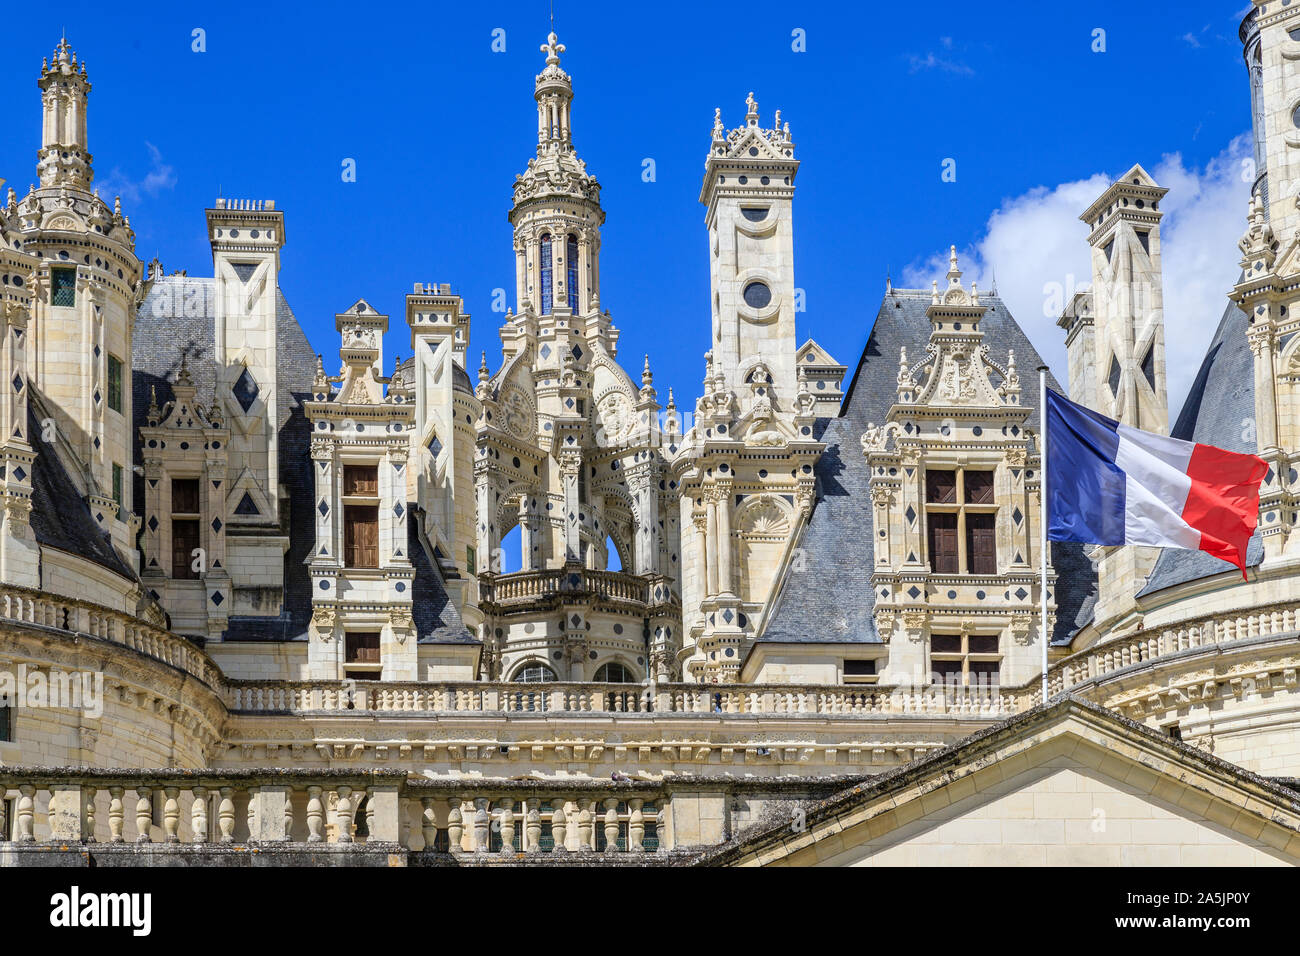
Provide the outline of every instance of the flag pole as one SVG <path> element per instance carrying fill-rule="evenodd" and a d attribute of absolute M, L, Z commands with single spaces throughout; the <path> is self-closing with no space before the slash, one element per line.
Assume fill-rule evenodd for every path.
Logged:
<path fill-rule="evenodd" d="M 1039 429 L 1040 461 L 1040 561 L 1041 573 L 1040 590 L 1042 689 L 1042 701 L 1045 706 L 1049 700 L 1048 681 L 1048 555 L 1048 477 L 1047 464 L 1048 442 L 1047 377 L 1048 366 L 1041 364 L 1038 368 L 1040 391 L 1040 425 Z"/>

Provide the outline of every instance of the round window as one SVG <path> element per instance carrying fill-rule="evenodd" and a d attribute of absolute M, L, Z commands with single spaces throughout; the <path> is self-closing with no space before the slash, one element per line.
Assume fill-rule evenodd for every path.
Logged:
<path fill-rule="evenodd" d="M 764 309 L 770 304 L 772 297 L 770 288 L 763 281 L 752 281 L 743 288 L 743 297 L 746 304 L 753 309 Z"/>

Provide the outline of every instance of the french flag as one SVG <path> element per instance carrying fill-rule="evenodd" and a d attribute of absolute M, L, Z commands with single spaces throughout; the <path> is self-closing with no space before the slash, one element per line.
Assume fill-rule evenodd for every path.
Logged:
<path fill-rule="evenodd" d="M 1269 469 L 1261 458 L 1147 432 L 1121 424 L 1047 389 L 1047 456 L 1048 539 L 1109 545 L 1149 545 L 1205 551 L 1245 571 L 1247 545 L 1257 525 L 1261 484 Z"/>

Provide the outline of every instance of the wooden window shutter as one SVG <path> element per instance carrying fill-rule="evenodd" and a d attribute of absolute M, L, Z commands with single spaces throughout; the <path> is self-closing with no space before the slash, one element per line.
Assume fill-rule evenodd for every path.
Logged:
<path fill-rule="evenodd" d="M 936 573 L 954 574 L 959 572 L 959 563 L 957 529 L 957 514 L 931 513 L 928 518 L 929 554 L 931 570 Z"/>
<path fill-rule="evenodd" d="M 933 470 L 927 470 L 925 475 L 926 483 L 926 499 L 927 503 L 946 504 L 956 504 L 956 475 L 955 471 Z"/>
<path fill-rule="evenodd" d="M 996 520 L 994 514 L 966 514 L 967 550 L 969 565 L 969 574 L 990 575 L 997 573 L 996 533 Z"/>
<path fill-rule="evenodd" d="M 344 517 L 345 533 L 345 556 L 346 566 L 354 568 L 378 568 L 378 507 L 350 505 L 345 507 Z"/>
<path fill-rule="evenodd" d="M 172 524 L 172 577 L 176 579 L 196 579 L 198 574 L 192 567 L 194 550 L 200 547 L 200 534 L 199 521 L 195 519 L 173 519 Z"/>
<path fill-rule="evenodd" d="M 967 471 L 964 476 L 965 494 L 965 501 L 969 504 L 994 504 L 994 473 L 986 471 Z"/>

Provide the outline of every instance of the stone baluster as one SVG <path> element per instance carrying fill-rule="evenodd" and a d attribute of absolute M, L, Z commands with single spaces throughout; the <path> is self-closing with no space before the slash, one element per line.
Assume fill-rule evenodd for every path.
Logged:
<path fill-rule="evenodd" d="M 261 796 L 263 792 L 262 788 L 256 787 L 250 787 L 247 793 L 248 802 L 245 811 L 245 819 L 249 842 L 259 841 L 260 837 L 259 831 L 260 827 L 259 813 L 261 809 Z"/>
<path fill-rule="evenodd" d="M 514 814 L 514 807 L 515 801 L 511 798 L 507 797 L 500 800 L 500 828 L 502 840 L 502 855 L 509 855 L 515 852 L 513 843 L 516 829 Z"/>
<path fill-rule="evenodd" d="M 628 802 L 630 810 L 628 848 L 628 852 L 641 852 L 643 848 L 645 825 L 643 810 L 644 801 L 639 798 L 630 798 Z"/>
<path fill-rule="evenodd" d="M 219 792 L 220 796 L 218 811 L 218 824 L 220 833 L 219 842 L 225 844 L 234 843 L 235 809 L 233 796 L 234 792 L 232 787 L 221 787 Z"/>
<path fill-rule="evenodd" d="M 3 786 L 0 786 L 0 843 L 8 842 L 10 837 L 8 828 L 7 811 L 7 803 L 5 797 L 5 790 Z M 6 614 L 8 613 L 6 608 Z"/>
<path fill-rule="evenodd" d="M 426 851 L 434 850 L 437 834 L 435 800 L 431 797 L 424 797 L 420 800 L 422 809 L 421 822 L 421 829 Z"/>
<path fill-rule="evenodd" d="M 337 800 L 335 817 L 336 821 L 338 843 L 349 844 L 353 842 L 352 827 L 352 811 L 351 798 L 352 788 L 340 785 L 337 789 Z"/>
<path fill-rule="evenodd" d="M 374 788 L 367 789 L 366 811 L 367 841 L 376 840 L 376 832 L 375 828 L 376 818 L 376 805 L 379 798 L 378 791 Z"/>
<path fill-rule="evenodd" d="M 194 843 L 208 843 L 209 835 L 208 806 L 208 791 L 203 787 L 194 787 L 192 791 L 193 802 L 191 806 L 191 838 Z"/>
<path fill-rule="evenodd" d="M 536 799 L 527 801 L 527 810 L 525 820 L 525 828 L 524 832 L 525 840 L 524 850 L 528 853 L 536 853 L 540 850 L 541 821 Z"/>
<path fill-rule="evenodd" d="M 293 808 L 293 792 L 292 788 L 286 788 L 284 792 L 283 831 L 285 841 L 293 842 L 294 811 Z"/>
<path fill-rule="evenodd" d="M 96 809 L 95 802 L 98 790 L 94 787 L 86 787 L 84 791 L 84 804 L 85 812 L 83 832 L 83 842 L 90 843 L 96 843 Z M 0 839 L 3 839 L 3 828 L 2 819 L 0 819 Z"/>
<path fill-rule="evenodd" d="M 180 842 L 178 831 L 180 818 L 180 809 L 178 799 L 180 790 L 176 787 L 167 787 L 163 790 L 165 798 L 163 817 L 165 843 L 176 843 Z"/>
<path fill-rule="evenodd" d="M 473 848 L 476 853 L 487 852 L 489 845 L 489 834 L 490 824 L 488 808 L 490 802 L 485 798 L 476 798 L 474 802 L 475 810 L 473 823 L 474 827 L 473 836 Z"/>
<path fill-rule="evenodd" d="M 552 819 L 552 833 L 554 845 L 554 852 L 561 853 L 567 851 L 567 818 L 564 800 L 556 800 L 551 802 L 553 806 Z"/>
<path fill-rule="evenodd" d="M 617 852 L 617 843 L 619 830 L 618 809 L 619 800 L 615 798 L 607 798 L 604 802 L 605 809 L 604 820 L 604 832 L 606 843 L 606 852 Z"/>
<path fill-rule="evenodd" d="M 18 787 L 20 796 L 17 801 L 16 809 L 17 831 L 17 842 L 28 843 L 35 841 L 34 830 L 34 808 L 35 786 L 23 784 Z"/>
<path fill-rule="evenodd" d="M 463 820 L 463 799 L 451 799 L 449 808 L 448 819 L 449 850 L 453 853 L 463 852 L 463 837 L 464 833 Z"/>
<path fill-rule="evenodd" d="M 135 790 L 137 799 L 135 817 L 137 829 L 136 844 L 152 843 L 151 831 L 152 821 L 152 789 L 146 786 L 136 785 Z"/>
<path fill-rule="evenodd" d="M 108 788 L 110 793 L 109 816 L 110 843 L 124 843 L 124 805 L 123 800 L 124 788 L 120 786 L 113 786 Z"/>
<path fill-rule="evenodd" d="M 578 851 L 583 852 L 592 850 L 593 846 L 595 801 L 584 800 L 579 801 L 580 810 L 578 814 Z"/>
<path fill-rule="evenodd" d="M 315 843 L 324 842 L 323 832 L 324 812 L 322 800 L 322 786 L 308 786 L 307 818 L 308 834 L 308 843 Z"/>

